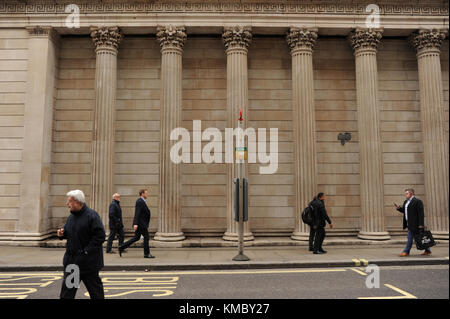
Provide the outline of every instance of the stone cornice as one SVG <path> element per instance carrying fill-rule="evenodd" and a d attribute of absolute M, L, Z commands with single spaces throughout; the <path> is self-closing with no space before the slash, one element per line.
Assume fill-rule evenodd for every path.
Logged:
<path fill-rule="evenodd" d="M 306 2 L 289 0 L 255 1 L 247 1 L 243 3 L 237 0 L 211 1 L 188 0 L 170 1 L 142 1 L 136 0 L 132 2 L 123 0 L 94 1 L 76 1 L 80 9 L 80 14 L 103 13 L 107 14 L 128 13 L 203 13 L 207 14 L 216 13 L 242 13 L 265 14 L 338 14 L 367 15 L 366 6 L 374 1 L 357 1 L 348 0 L 342 1 L 316 0 Z M 448 16 L 449 12 L 448 5 L 445 1 L 405 1 L 393 4 L 392 1 L 381 0 L 376 2 L 379 6 L 381 15 L 405 15 Z M 67 0 L 60 1 L 56 0 L 14 1 L 7 0 L 0 3 L 0 14 L 66 14 L 65 6 L 75 2 Z"/>
<path fill-rule="evenodd" d="M 184 27 L 175 27 L 171 25 L 167 26 L 158 26 L 156 35 L 158 43 L 159 42 L 162 49 L 166 47 L 175 47 L 179 49 L 182 49 L 186 41 L 187 37 Z"/>
<path fill-rule="evenodd" d="M 91 27 L 91 36 L 95 46 L 96 46 L 96 49 L 103 48 L 108 48 L 113 49 L 117 51 L 119 44 L 122 40 L 123 36 L 118 27 Z"/>
<path fill-rule="evenodd" d="M 297 48 L 304 47 L 312 50 L 316 42 L 318 35 L 318 29 L 301 28 L 297 28 L 293 27 L 295 28 L 290 28 L 290 31 L 286 34 L 286 38 L 288 45 L 292 52 Z"/>
<path fill-rule="evenodd" d="M 250 45 L 252 40 L 252 36 L 251 27 L 247 26 L 235 26 L 231 27 L 226 27 L 223 29 L 222 38 L 226 50 L 234 48 L 239 48 L 248 49 L 249 45 Z"/>
<path fill-rule="evenodd" d="M 448 30 L 440 29 L 426 30 L 422 29 L 415 32 L 411 35 L 409 39 L 412 46 L 413 46 L 417 53 L 427 49 L 433 49 L 440 50 L 442 42 L 446 37 L 448 33 Z"/>
<path fill-rule="evenodd" d="M 377 50 L 378 44 L 380 43 L 382 36 L 382 29 L 368 29 L 358 28 L 349 34 L 348 39 L 355 53 L 360 50 L 365 49 Z"/>

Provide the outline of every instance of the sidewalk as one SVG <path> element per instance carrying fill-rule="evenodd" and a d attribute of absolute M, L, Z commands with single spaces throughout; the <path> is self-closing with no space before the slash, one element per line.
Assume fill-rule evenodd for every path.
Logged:
<path fill-rule="evenodd" d="M 203 248 L 205 247 L 210 248 L 226 248 L 237 247 L 237 242 L 227 241 L 217 237 L 191 237 L 182 241 L 174 242 L 165 242 L 150 240 L 150 248 Z M 351 246 L 363 246 L 389 247 L 396 244 L 399 245 L 406 245 L 406 236 L 394 236 L 389 240 L 384 241 L 368 240 L 363 240 L 356 237 L 336 237 L 330 236 L 325 239 L 324 246 L 332 246 L 336 245 Z M 253 241 L 245 242 L 245 247 L 260 247 L 275 248 L 279 246 L 294 247 L 294 246 L 300 248 L 308 245 L 308 241 L 303 241 L 293 240 L 288 237 L 256 237 Z M 41 244 L 41 247 L 55 248 L 58 247 L 62 248 L 65 247 L 65 240 L 54 239 L 50 239 Z M 449 240 L 436 240 L 437 245 L 444 244 L 448 246 Z M 133 247 L 143 247 L 143 241 L 141 240 L 133 245 Z M 113 245 L 117 245 L 117 240 L 116 240 Z M 104 243 L 105 248 L 106 243 Z"/>
<path fill-rule="evenodd" d="M 323 245 L 329 253 L 322 255 L 315 255 L 307 251 L 307 246 L 251 247 L 247 247 L 244 252 L 251 260 L 246 262 L 236 262 L 231 260 L 237 253 L 237 247 L 189 248 L 152 248 L 151 251 L 156 259 L 143 259 L 143 248 L 130 248 L 120 258 L 117 252 L 113 254 L 104 254 L 105 264 L 103 271 L 132 270 L 157 271 L 176 270 L 249 269 L 339 267 L 346 267 L 363 266 L 368 263 L 380 266 L 397 265 L 433 265 L 440 264 L 449 265 L 449 247 L 448 242 L 438 242 L 438 245 L 432 248 L 433 254 L 429 256 L 420 256 L 420 252 L 413 247 L 410 257 L 397 257 L 404 247 L 404 244 L 376 245 Z M 50 248 L 1 246 L 0 251 L 0 271 L 62 271 L 63 248 Z"/>

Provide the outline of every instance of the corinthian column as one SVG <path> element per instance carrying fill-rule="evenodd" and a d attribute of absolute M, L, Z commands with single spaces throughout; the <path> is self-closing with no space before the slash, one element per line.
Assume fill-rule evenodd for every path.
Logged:
<path fill-rule="evenodd" d="M 349 40 L 354 51 L 356 75 L 357 107 L 359 140 L 360 156 L 360 195 L 362 215 L 361 218 L 361 227 L 358 237 L 362 239 L 382 240 L 386 240 L 390 238 L 389 234 L 386 230 L 385 222 L 385 218 L 383 210 L 384 204 L 383 163 L 380 130 L 379 111 L 378 85 L 377 68 L 377 47 L 382 37 L 382 30 L 372 29 L 357 29 L 349 35 Z"/>
<path fill-rule="evenodd" d="M 96 95 L 96 100 L 94 116 L 94 123 L 92 159 L 92 184 L 91 207 L 98 212 L 104 222 L 107 223 L 108 213 L 108 207 L 111 200 L 113 183 L 114 130 L 114 120 L 116 97 L 117 75 L 117 62 L 118 46 L 122 38 L 122 35 L 117 27 L 102 27 L 91 29 L 91 36 L 95 45 L 96 59 L 95 89 Z"/>
<path fill-rule="evenodd" d="M 159 227 L 154 239 L 161 241 L 179 241 L 185 239 L 181 227 L 180 186 L 181 181 L 180 179 L 179 166 L 173 162 L 170 157 L 170 152 L 171 148 L 176 141 L 170 141 L 170 135 L 171 131 L 181 126 L 182 86 L 182 57 L 183 47 L 187 37 L 185 31 L 185 27 L 158 27 L 157 32 L 157 39 L 160 44 L 162 57 L 161 68 L 161 75 L 160 120 L 161 125 L 160 146 L 160 206 Z"/>
<path fill-rule="evenodd" d="M 294 119 L 293 120 L 294 132 L 296 201 L 295 226 L 294 231 L 291 238 L 297 240 L 309 240 L 309 232 L 306 226 L 302 221 L 300 217 L 300 213 L 312 199 L 316 192 L 316 158 L 315 135 L 315 117 L 314 100 L 313 65 L 312 56 L 315 43 L 318 36 L 317 29 L 307 29 L 291 28 L 286 37 L 287 42 L 290 48 L 292 59 L 292 103 Z"/>
<path fill-rule="evenodd" d="M 426 201 L 426 212 L 427 226 L 433 231 L 433 235 L 437 238 L 449 239 L 449 226 L 448 222 L 449 206 L 449 159 L 448 142 L 445 130 L 444 120 L 445 114 L 444 109 L 442 76 L 440 60 L 440 48 L 442 41 L 446 36 L 447 30 L 421 30 L 412 34 L 410 40 L 417 53 L 419 82 L 423 149 L 424 155 L 424 170 Z"/>
<path fill-rule="evenodd" d="M 242 109 L 246 129 L 247 125 L 248 111 L 248 71 L 247 60 L 248 48 L 252 40 L 251 27 L 236 26 L 234 27 L 225 27 L 223 31 L 222 37 L 227 58 L 227 127 L 232 128 L 236 127 L 240 109 Z M 237 163 L 228 164 L 227 185 L 227 230 L 222 238 L 225 240 L 234 241 L 238 241 L 238 222 L 234 221 L 234 204 L 233 186 L 232 179 L 237 177 Z M 244 222 L 244 240 L 247 241 L 254 239 L 249 226 L 249 222 Z"/>

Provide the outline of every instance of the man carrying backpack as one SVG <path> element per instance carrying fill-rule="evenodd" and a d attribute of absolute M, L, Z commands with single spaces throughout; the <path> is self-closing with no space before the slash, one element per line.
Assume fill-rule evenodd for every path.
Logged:
<path fill-rule="evenodd" d="M 330 228 L 333 228 L 333 225 L 326 211 L 324 203 L 325 197 L 324 193 L 319 193 L 313 200 L 310 204 L 314 207 L 314 211 L 313 218 L 310 230 L 310 239 L 309 243 L 310 249 L 315 254 L 323 254 L 327 252 L 321 247 L 325 238 L 325 230 L 326 222 L 330 223 Z"/>

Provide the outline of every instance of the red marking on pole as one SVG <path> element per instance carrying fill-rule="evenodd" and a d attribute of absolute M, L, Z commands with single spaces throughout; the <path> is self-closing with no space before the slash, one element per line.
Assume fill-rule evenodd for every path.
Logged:
<path fill-rule="evenodd" d="M 240 118 L 237 120 L 242 121 L 243 121 L 242 114 L 242 109 L 240 109 Z"/>

